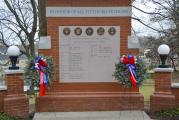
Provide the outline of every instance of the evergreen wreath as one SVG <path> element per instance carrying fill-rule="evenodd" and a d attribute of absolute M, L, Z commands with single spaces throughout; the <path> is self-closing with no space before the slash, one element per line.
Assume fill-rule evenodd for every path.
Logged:
<path fill-rule="evenodd" d="M 147 71 L 145 64 L 141 58 L 139 57 L 137 57 L 129 55 L 127 56 L 129 57 L 123 56 L 117 64 L 115 64 L 115 71 L 113 75 L 118 82 L 123 85 L 130 87 L 134 87 L 131 80 L 130 76 L 131 70 L 130 72 L 129 66 L 130 66 L 132 62 L 133 64 L 133 70 L 135 73 L 136 85 L 138 86 L 142 85 L 142 83 L 145 78 L 146 74 L 146 69 Z M 132 56 L 132 60 L 131 58 Z"/>
<path fill-rule="evenodd" d="M 35 58 L 32 58 L 32 59 L 28 61 L 27 67 L 25 68 L 24 79 L 28 84 L 31 84 L 29 85 L 35 87 L 39 88 L 39 83 L 40 83 L 39 81 L 40 77 L 39 75 L 39 71 L 34 69 L 35 63 Z M 42 57 L 46 60 L 47 66 L 45 70 L 44 68 L 44 72 L 46 73 L 48 81 L 47 86 L 50 87 L 52 83 L 53 80 L 55 80 L 56 71 L 55 67 L 55 63 L 54 65 L 52 57 L 46 57 L 48 56 L 44 57 L 44 56 Z"/>

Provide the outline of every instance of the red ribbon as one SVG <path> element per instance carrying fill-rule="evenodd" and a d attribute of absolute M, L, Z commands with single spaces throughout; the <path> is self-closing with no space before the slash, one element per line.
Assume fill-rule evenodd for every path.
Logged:
<path fill-rule="evenodd" d="M 130 72 L 130 79 L 133 86 L 135 93 L 137 90 L 137 83 L 135 78 L 131 70 L 131 68 L 129 68 Z"/>
<path fill-rule="evenodd" d="M 129 74 L 130 80 L 133 86 L 135 93 L 137 90 L 137 82 L 133 72 L 132 67 L 133 67 L 135 63 L 135 59 L 134 56 L 129 55 L 128 57 L 124 56 L 122 58 L 122 62 L 126 65 L 128 66 L 130 73 Z"/>
<path fill-rule="evenodd" d="M 44 74 L 42 70 L 40 70 L 40 91 L 39 95 L 41 96 L 45 96 L 46 94 L 44 81 L 43 74 Z"/>
<path fill-rule="evenodd" d="M 47 63 L 45 61 L 42 57 L 37 57 L 35 63 L 36 63 L 35 68 L 36 69 L 38 69 L 40 74 L 40 88 L 39 92 L 40 90 L 39 96 L 43 96 L 46 95 L 45 86 L 45 81 L 44 81 L 46 78 L 45 74 L 43 70 L 46 66 L 47 68 Z"/>

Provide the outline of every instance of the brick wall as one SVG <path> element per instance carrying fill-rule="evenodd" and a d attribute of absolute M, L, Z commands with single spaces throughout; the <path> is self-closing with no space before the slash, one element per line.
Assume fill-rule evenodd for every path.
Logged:
<path fill-rule="evenodd" d="M 6 97 L 7 91 L 5 90 L 0 90 L 0 112 L 3 112 L 4 110 L 4 106 L 3 108 L 4 102 L 4 98 Z"/>
<path fill-rule="evenodd" d="M 131 0 L 47 0 L 47 6 L 92 6 L 96 7 L 101 6 L 99 7 L 104 6 L 109 6 L 107 7 L 111 6 L 109 7 L 114 6 L 130 6 L 131 4 Z"/>
<path fill-rule="evenodd" d="M 155 82 L 155 91 L 160 92 L 171 92 L 171 87 L 172 73 L 170 72 L 156 72 L 154 76 Z"/>
<path fill-rule="evenodd" d="M 12 74 L 7 74 L 5 77 L 5 78 L 7 82 L 6 81 L 7 87 L 7 94 L 9 95 L 20 94 L 24 94 L 24 81 L 22 79 L 22 75 L 24 74 L 20 73 L 16 73 Z"/>
<path fill-rule="evenodd" d="M 66 26 L 70 25 L 83 26 L 101 26 L 105 25 L 108 26 L 115 26 L 119 25 L 120 27 L 120 47 L 120 53 L 121 55 L 126 54 L 139 54 L 139 50 L 137 49 L 128 49 L 128 45 L 127 40 L 129 34 L 130 36 L 131 32 L 131 18 L 129 17 L 116 17 L 114 18 L 47 18 L 47 23 L 48 33 L 51 37 L 52 44 L 52 48 L 50 49 L 44 50 L 40 50 L 40 53 L 47 56 L 52 56 L 54 61 L 56 65 L 56 83 L 55 81 L 53 87 L 51 90 L 59 91 L 64 90 L 66 90 L 66 87 L 71 85 L 61 84 L 60 86 L 59 81 L 59 43 L 60 45 L 59 40 L 60 36 L 59 35 L 59 26 Z M 88 85 L 90 84 L 83 84 L 84 88 L 88 88 Z M 72 91 L 78 91 L 78 89 L 72 89 Z M 104 84 L 109 87 L 112 85 L 108 84 Z M 68 90 L 72 88 L 67 87 L 69 88 Z M 78 84 L 77 87 L 75 88 L 78 88 Z M 64 88 L 61 88 L 62 87 Z"/>
<path fill-rule="evenodd" d="M 172 92 L 175 96 L 175 103 L 176 107 L 179 107 L 179 88 L 172 88 Z"/>

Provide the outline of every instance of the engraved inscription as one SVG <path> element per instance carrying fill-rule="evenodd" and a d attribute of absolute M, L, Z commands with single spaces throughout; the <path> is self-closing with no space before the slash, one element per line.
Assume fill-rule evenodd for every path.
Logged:
<path fill-rule="evenodd" d="M 113 26 L 117 32 L 114 35 L 104 34 L 104 31 L 108 31 L 110 28 L 110 26 L 89 26 L 91 27 L 85 26 L 78 26 L 80 27 L 72 26 L 67 26 L 70 30 L 71 31 L 75 31 L 76 29 L 76 32 L 67 36 L 63 34 L 63 30 L 66 26 L 62 27 L 59 27 L 59 32 L 60 36 L 59 41 L 59 45 L 60 71 L 60 82 L 64 83 L 75 82 L 114 82 L 112 75 L 115 69 L 115 63 L 116 63 L 119 56 L 120 37 L 119 34 L 120 28 L 117 26 Z M 76 35 L 79 33 L 81 35 Z M 87 35 L 89 34 L 94 34 L 92 35 Z M 81 32 L 81 31 L 85 31 L 86 32 Z"/>

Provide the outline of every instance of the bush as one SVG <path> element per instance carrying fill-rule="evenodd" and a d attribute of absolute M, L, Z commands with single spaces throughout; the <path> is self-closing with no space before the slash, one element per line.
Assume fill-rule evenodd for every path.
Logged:
<path fill-rule="evenodd" d="M 13 117 L 10 116 L 4 113 L 0 113 L 0 120 L 19 120 L 17 118 Z"/>
<path fill-rule="evenodd" d="M 179 116 L 179 108 L 174 108 L 176 109 L 163 110 L 159 111 L 159 113 L 158 114 L 162 117 L 174 117 Z"/>

